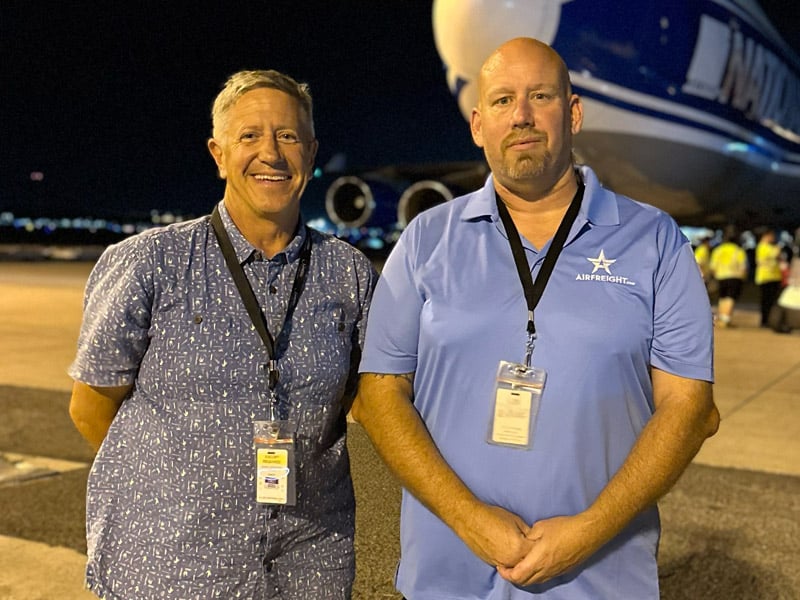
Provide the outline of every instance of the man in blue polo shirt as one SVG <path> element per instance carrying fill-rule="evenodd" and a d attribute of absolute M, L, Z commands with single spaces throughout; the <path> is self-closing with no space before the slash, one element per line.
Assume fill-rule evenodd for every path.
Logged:
<path fill-rule="evenodd" d="M 487 599 L 658 599 L 656 558 L 659 530 L 656 501 L 671 488 L 706 438 L 716 432 L 719 416 L 712 398 L 712 316 L 690 245 L 668 214 L 602 188 L 591 169 L 572 164 L 571 141 L 583 123 L 580 99 L 572 93 L 565 64 L 551 48 L 527 37 L 501 45 L 485 62 L 479 79 L 480 100 L 471 117 L 472 138 L 483 148 L 492 173 L 484 188 L 419 215 L 406 229 L 385 266 L 373 299 L 354 414 L 404 487 L 401 523 L 401 559 L 395 584 L 408 600 Z"/>

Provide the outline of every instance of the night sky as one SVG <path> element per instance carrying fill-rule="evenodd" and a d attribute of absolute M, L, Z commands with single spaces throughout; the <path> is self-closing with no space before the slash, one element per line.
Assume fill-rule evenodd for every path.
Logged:
<path fill-rule="evenodd" d="M 447 88 L 443 69 L 434 45 L 430 2 L 416 0 L 344 1 L 262 0 L 202 3 L 141 1 L 132 3 L 1 0 L 0 7 L 0 209 L 33 216 L 119 216 L 159 209 L 191 214 L 206 214 L 224 191 L 204 142 L 210 134 L 210 104 L 228 75 L 243 68 L 276 68 L 310 84 L 315 103 L 315 124 L 320 146 L 317 164 L 323 167 L 336 153 L 345 153 L 350 168 L 374 167 L 386 164 L 480 159 L 482 155 L 472 143 L 467 126 Z M 791 26 L 780 13 L 788 13 L 795 0 L 770 0 L 762 2 L 778 28 L 797 46 L 799 28 Z M 317 203 L 324 192 L 323 183 L 312 182 L 307 193 Z"/>
<path fill-rule="evenodd" d="M 105 216 L 154 209 L 207 213 L 224 191 L 205 143 L 210 134 L 210 104 L 226 78 L 239 69 L 276 68 L 310 84 L 315 103 L 316 134 L 321 143 L 316 164 L 323 167 L 334 154 L 345 153 L 349 167 L 373 167 L 396 162 L 408 163 L 481 158 L 451 95 L 434 45 L 430 3 L 393 0 L 377 2 L 322 2 L 285 1 L 215 2 L 206 10 L 201 3 L 160 2 L 108 3 L 65 3 L 3 0 L 0 6 L 2 145 L 0 152 L 0 209 L 70 216 L 90 214 Z M 40 181 L 30 179 L 33 171 L 44 174 Z"/>

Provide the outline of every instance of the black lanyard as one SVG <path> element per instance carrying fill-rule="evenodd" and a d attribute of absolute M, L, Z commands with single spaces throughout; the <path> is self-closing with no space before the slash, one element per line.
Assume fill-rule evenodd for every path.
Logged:
<path fill-rule="evenodd" d="M 252 322 L 259 334 L 267 350 L 269 356 L 268 373 L 268 384 L 270 392 L 274 392 L 279 376 L 276 364 L 276 354 L 275 341 L 269 332 L 266 319 L 243 269 L 237 258 L 232 244 L 223 224 L 217 206 L 211 214 L 211 223 L 229 270 Z M 291 319 L 304 287 L 310 261 L 312 242 L 311 230 L 307 228 L 305 240 L 303 244 L 287 310 L 279 335 L 283 332 L 287 324 Z"/>
<path fill-rule="evenodd" d="M 525 360 L 526 366 L 530 366 L 530 360 L 536 333 L 534 318 L 534 311 L 541 297 L 566 240 L 568 234 L 576 218 L 579 211 L 584 191 L 584 185 L 582 179 L 578 173 L 578 188 L 557 230 L 534 284 L 519 233 L 504 203 L 496 192 L 495 196 L 499 214 L 507 234 L 516 266 L 526 299 L 528 310 L 527 331 L 529 338 Z"/>

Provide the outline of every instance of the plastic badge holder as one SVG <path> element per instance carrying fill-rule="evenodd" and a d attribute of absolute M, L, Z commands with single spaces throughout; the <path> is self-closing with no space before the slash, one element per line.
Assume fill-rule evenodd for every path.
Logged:
<path fill-rule="evenodd" d="M 489 443 L 520 449 L 531 449 L 542 392 L 546 381 L 546 372 L 542 369 L 505 361 L 501 361 L 497 369 L 495 394 L 492 417 L 487 439 Z"/>
<path fill-rule="evenodd" d="M 291 421 L 254 421 L 254 442 L 256 470 L 256 502 L 264 504 L 295 506 L 296 502 L 295 436 L 296 424 Z"/>

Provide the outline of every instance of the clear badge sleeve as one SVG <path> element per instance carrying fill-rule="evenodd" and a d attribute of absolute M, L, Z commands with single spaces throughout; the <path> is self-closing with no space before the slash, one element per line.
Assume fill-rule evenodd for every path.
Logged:
<path fill-rule="evenodd" d="M 295 444 L 296 424 L 291 421 L 255 421 L 253 442 L 256 474 L 255 494 L 257 503 L 294 506 L 296 502 L 296 489 Z"/>
<path fill-rule="evenodd" d="M 487 439 L 489 443 L 518 449 L 529 450 L 533 445 L 535 428 L 540 402 L 546 379 L 546 372 L 542 369 L 504 361 L 500 361 L 497 371 L 491 418 Z"/>

